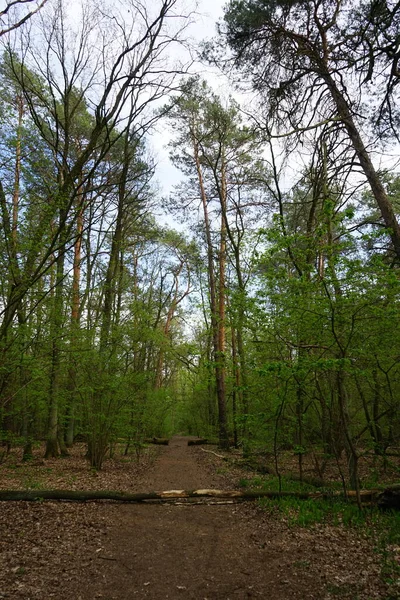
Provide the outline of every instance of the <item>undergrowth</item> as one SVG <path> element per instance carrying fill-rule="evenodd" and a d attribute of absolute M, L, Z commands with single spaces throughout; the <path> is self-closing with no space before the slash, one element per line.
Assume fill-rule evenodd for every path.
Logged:
<path fill-rule="evenodd" d="M 337 497 L 318 499 L 300 499 L 292 497 L 262 498 L 258 500 L 259 506 L 270 514 L 283 520 L 289 526 L 310 527 L 319 524 L 352 528 L 362 535 L 370 538 L 376 552 L 380 553 L 382 560 L 382 579 L 389 585 L 396 584 L 400 579 L 400 563 L 398 559 L 400 544 L 400 512 L 391 510 L 383 511 L 373 506 L 367 506 L 360 510 L 356 504 Z M 251 479 L 242 479 L 239 484 L 245 488 L 254 490 L 279 491 L 279 481 L 277 477 L 255 477 Z M 308 492 L 317 491 L 315 487 L 281 477 L 281 490 L 291 492 Z"/>
<path fill-rule="evenodd" d="M 279 480 L 277 476 L 267 476 L 269 477 L 257 476 L 250 479 L 241 479 L 239 483 L 241 487 L 258 490 L 259 489 L 265 491 L 279 491 Z M 281 491 L 300 492 L 312 492 L 316 490 L 315 486 L 286 478 L 282 476 L 281 481 Z"/>

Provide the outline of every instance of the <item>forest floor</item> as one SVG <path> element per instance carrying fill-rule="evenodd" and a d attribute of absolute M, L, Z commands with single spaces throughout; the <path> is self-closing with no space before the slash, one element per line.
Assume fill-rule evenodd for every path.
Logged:
<path fill-rule="evenodd" d="M 182 502 L 175 504 L 122 504 L 107 502 L 74 503 L 70 502 L 4 502 L 0 504 L 0 599 L 37 600 L 92 600 L 98 598 L 105 600 L 156 599 L 231 600 L 253 598 L 276 600 L 332 600 L 338 598 L 349 600 L 400 599 L 400 585 L 387 585 L 382 578 L 383 554 L 375 550 L 373 537 L 364 531 L 342 525 L 316 524 L 309 527 L 292 526 L 286 519 L 253 503 L 227 504 Z M 197 447 L 187 447 L 187 437 L 174 437 L 168 446 L 153 449 L 137 463 L 123 458 L 107 462 L 103 471 L 98 474 L 89 472 L 83 457 L 78 455 L 67 460 L 37 461 L 28 466 L 9 461 L 0 467 L 0 488 L 5 489 L 112 489 L 131 492 L 156 490 L 213 488 L 230 489 L 238 486 L 238 474 L 216 456 Z"/>

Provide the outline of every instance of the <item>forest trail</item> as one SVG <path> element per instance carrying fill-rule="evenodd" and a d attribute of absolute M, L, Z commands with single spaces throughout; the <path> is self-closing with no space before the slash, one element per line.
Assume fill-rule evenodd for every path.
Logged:
<path fill-rule="evenodd" d="M 267 600 L 386 600 L 397 598 L 400 581 L 393 595 L 382 579 L 382 556 L 374 550 L 374 541 L 356 529 L 328 521 L 302 527 L 290 523 L 291 515 L 276 501 L 263 510 L 251 502 L 228 504 L 197 503 L 182 500 L 175 504 L 161 503 L 134 504 L 111 502 L 2 502 L 0 508 L 0 599 L 15 600 L 142 600 L 191 600 L 229 600 L 255 598 Z M 140 462 L 120 456 L 107 462 L 102 472 L 89 472 L 84 457 L 84 446 L 75 449 L 75 456 L 65 461 L 55 460 L 27 465 L 12 462 L 0 472 L 0 481 L 5 489 L 27 488 L 90 490 L 118 490 L 130 493 L 179 489 L 214 488 L 231 490 L 245 473 L 228 466 L 224 461 L 196 446 L 188 447 L 186 437 L 174 437 L 168 446 L 154 448 L 143 456 Z"/>
<path fill-rule="evenodd" d="M 301 560 L 301 548 L 293 548 L 291 543 L 285 548 L 271 530 L 271 539 L 262 541 L 257 533 L 258 523 L 251 508 L 239 504 L 183 505 L 158 504 L 150 505 L 120 505 L 113 510 L 103 547 L 98 551 L 97 570 L 93 564 L 80 588 L 79 600 L 101 598 L 109 600 L 150 599 L 171 599 L 222 600 L 256 598 L 280 600 L 285 599 L 321 598 L 315 590 L 315 576 L 303 569 L 301 576 L 287 569 L 287 564 Z M 222 475 L 212 473 L 201 456 L 199 448 L 187 447 L 187 437 L 174 437 L 139 484 L 141 491 L 156 490 L 208 488 L 223 488 L 228 486 Z"/>

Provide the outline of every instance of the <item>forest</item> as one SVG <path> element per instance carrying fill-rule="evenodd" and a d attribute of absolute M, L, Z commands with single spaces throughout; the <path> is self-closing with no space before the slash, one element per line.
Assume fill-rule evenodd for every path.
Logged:
<path fill-rule="evenodd" d="M 245 457 L 263 451 L 271 455 L 278 472 L 281 454 L 291 451 L 302 481 L 305 459 L 311 459 L 321 478 L 328 461 L 336 462 L 346 486 L 360 490 L 359 462 L 368 456 L 384 465 L 400 453 L 400 221 L 399 125 L 400 121 L 400 4 L 392 0 L 229 0 L 213 38 L 193 48 L 187 30 L 195 13 L 185 14 L 178 0 L 124 0 L 118 5 L 88 1 L 75 6 L 73 15 L 62 0 L 47 0 L 30 12 L 17 0 L 1 13 L 0 114 L 0 463 L 18 446 L 21 460 L 29 461 L 35 448 L 42 447 L 45 458 L 67 457 L 74 442 L 86 443 L 88 467 L 100 470 L 115 445 L 139 452 L 148 438 L 185 434 L 206 437 L 224 450 L 240 447 Z M 163 193 L 150 143 L 154 134 L 165 140 L 178 177 L 171 193 Z M 211 80 L 199 75 L 204 64 L 213 69 Z M 218 81 L 229 81 L 230 93 L 219 93 Z"/>

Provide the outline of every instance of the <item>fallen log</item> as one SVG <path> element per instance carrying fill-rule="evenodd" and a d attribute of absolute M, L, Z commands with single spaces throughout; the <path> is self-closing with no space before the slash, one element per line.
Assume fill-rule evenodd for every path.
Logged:
<path fill-rule="evenodd" d="M 206 438 L 197 438 L 199 439 L 192 440 L 188 440 L 188 446 L 197 445 L 212 445 L 218 447 L 219 443 L 218 440 L 210 440 Z M 235 444 L 234 440 L 229 440 L 229 447 L 234 449 L 235 445 Z"/>
<path fill-rule="evenodd" d="M 167 438 L 158 438 L 154 437 L 152 438 L 147 438 L 143 441 L 147 444 L 164 445 L 169 445 L 169 439 Z"/>
<path fill-rule="evenodd" d="M 114 491 L 92 491 L 52 490 L 0 490 L 0 501 L 29 501 L 60 500 L 81 502 L 99 500 L 107 500 L 136 503 L 150 501 L 167 501 L 185 498 L 227 498 L 245 500 L 253 500 L 261 498 L 270 498 L 274 499 L 283 498 L 310 499 L 329 499 L 333 497 L 344 498 L 343 492 L 298 492 L 247 490 L 231 490 L 200 489 L 196 490 L 183 490 L 153 491 L 141 493 L 129 493 Z M 382 494 L 382 490 L 362 490 L 360 494 L 362 502 L 373 502 Z M 356 491 L 348 491 L 347 495 L 349 499 L 356 500 Z"/>

